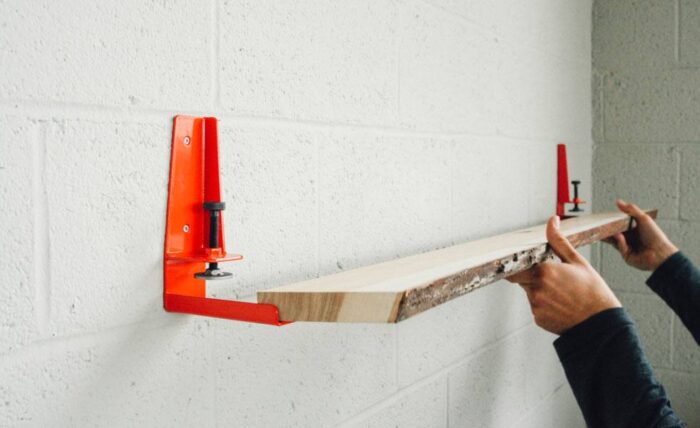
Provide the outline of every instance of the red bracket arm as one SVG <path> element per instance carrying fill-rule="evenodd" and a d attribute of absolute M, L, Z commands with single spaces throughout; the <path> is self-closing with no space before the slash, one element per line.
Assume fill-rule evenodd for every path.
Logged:
<path fill-rule="evenodd" d="M 578 195 L 578 186 L 581 182 L 577 180 L 570 181 L 574 187 L 574 200 L 571 199 L 569 191 L 568 165 L 567 154 L 567 149 L 565 144 L 557 144 L 557 194 L 556 215 L 563 219 L 574 216 L 566 214 L 566 204 L 574 204 L 574 207 L 568 212 L 573 213 L 579 213 L 584 211 L 578 205 L 586 203 Z"/>
<path fill-rule="evenodd" d="M 206 280 L 195 278 L 195 274 L 204 270 L 207 263 L 242 260 L 242 256 L 235 254 L 227 254 L 224 243 L 223 218 L 219 219 L 218 242 L 216 248 L 210 248 L 209 215 L 203 206 L 206 201 L 221 201 L 219 166 L 217 119 L 212 117 L 175 116 L 173 130 L 164 253 L 164 307 L 166 311 L 192 314 L 281 326 L 290 323 L 280 320 L 278 308 L 270 304 L 260 304 L 210 298 L 206 297 Z"/>

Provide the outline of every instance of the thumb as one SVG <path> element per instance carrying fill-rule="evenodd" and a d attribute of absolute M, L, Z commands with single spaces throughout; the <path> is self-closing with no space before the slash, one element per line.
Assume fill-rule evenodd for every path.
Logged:
<path fill-rule="evenodd" d="M 552 216 L 549 220 L 546 227 L 546 235 L 549 245 L 557 256 L 565 263 L 578 263 L 581 261 L 581 257 L 565 236 L 561 233 L 560 226 L 560 220 L 558 216 Z"/>

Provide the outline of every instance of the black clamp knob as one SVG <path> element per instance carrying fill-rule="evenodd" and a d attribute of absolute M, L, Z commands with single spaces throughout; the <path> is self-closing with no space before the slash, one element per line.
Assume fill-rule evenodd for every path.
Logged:
<path fill-rule="evenodd" d="M 209 242 L 209 247 L 207 248 L 215 249 L 220 247 L 219 238 L 221 224 L 220 217 L 220 212 L 225 209 L 225 202 L 207 201 L 203 203 L 203 208 L 210 213 Z M 207 269 L 203 272 L 194 273 L 195 279 L 212 280 L 224 279 L 232 276 L 232 274 L 221 270 L 218 266 L 218 262 L 209 262 Z"/>
<path fill-rule="evenodd" d="M 581 181 L 579 180 L 572 180 L 571 182 L 573 186 L 574 196 L 572 203 L 573 201 L 574 207 L 569 211 L 572 212 L 582 212 L 585 211 L 578 206 L 583 202 L 579 197 L 578 192 L 578 187 L 581 183 Z"/>

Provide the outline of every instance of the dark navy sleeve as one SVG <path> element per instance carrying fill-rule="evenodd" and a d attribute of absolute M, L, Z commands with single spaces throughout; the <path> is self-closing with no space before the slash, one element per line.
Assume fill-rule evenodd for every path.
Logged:
<path fill-rule="evenodd" d="M 588 427 L 642 428 L 649 427 L 685 427 L 672 409 L 670 402 L 662 385 L 654 378 L 652 369 L 642 349 L 635 325 L 623 308 L 614 308 L 600 312 L 562 334 L 554 343 L 555 348 Z"/>
<path fill-rule="evenodd" d="M 700 272 L 690 260 L 681 252 L 676 252 L 657 268 L 647 281 L 648 286 L 662 298 L 673 310 L 692 334 L 696 342 L 700 345 Z"/>

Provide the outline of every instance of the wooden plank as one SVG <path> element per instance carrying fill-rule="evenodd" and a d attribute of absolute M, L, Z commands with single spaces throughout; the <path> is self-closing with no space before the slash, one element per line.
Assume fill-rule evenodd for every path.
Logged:
<path fill-rule="evenodd" d="M 280 319 L 291 321 L 358 322 L 370 322 L 391 323 L 403 320 L 507 276 L 527 269 L 551 257 L 551 252 L 546 245 L 545 224 L 425 253 L 258 292 L 258 302 L 274 304 L 280 309 Z M 632 220 L 625 214 L 615 212 L 594 214 L 563 220 L 560 227 L 569 240 L 576 247 L 596 242 L 629 229 Z M 646 211 L 655 218 L 656 210 Z"/>

